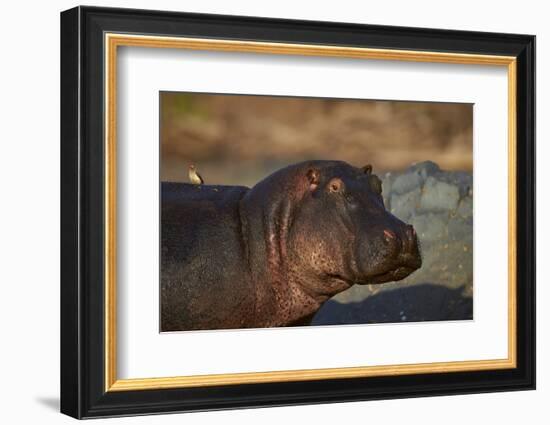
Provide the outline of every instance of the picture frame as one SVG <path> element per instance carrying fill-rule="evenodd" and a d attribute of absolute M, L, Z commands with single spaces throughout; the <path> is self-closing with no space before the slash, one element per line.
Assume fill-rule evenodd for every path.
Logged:
<path fill-rule="evenodd" d="M 61 391 L 61 412 L 76 418 L 83 418 L 287 405 L 535 389 L 535 37 L 528 35 L 489 33 L 320 22 L 123 9 L 77 7 L 61 13 Z M 498 184 L 507 188 L 508 252 L 507 312 L 508 357 L 499 359 L 467 360 L 358 367 L 319 368 L 162 377 L 152 376 L 121 380 L 117 374 L 117 339 L 117 219 L 117 120 L 120 115 L 116 96 L 120 71 L 116 66 L 119 48 L 131 46 L 152 49 L 173 49 L 312 57 L 349 58 L 407 63 L 480 65 L 506 68 L 508 88 L 508 180 Z"/>

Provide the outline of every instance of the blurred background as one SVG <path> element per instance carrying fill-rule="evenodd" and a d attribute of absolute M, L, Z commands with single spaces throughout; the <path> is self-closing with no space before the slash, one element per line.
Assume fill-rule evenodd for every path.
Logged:
<path fill-rule="evenodd" d="M 339 159 L 360 167 L 370 162 L 377 172 L 403 169 L 413 163 L 429 159 L 437 163 L 442 169 L 472 171 L 472 105 L 466 104 L 408 102 L 239 95 L 226 95 L 162 92 L 161 97 L 161 181 L 187 181 L 187 168 L 190 163 L 194 163 L 207 183 L 251 186 L 272 172 L 286 165 L 308 159 Z"/>
<path fill-rule="evenodd" d="M 188 93 L 161 93 L 161 181 L 187 181 L 188 164 L 194 163 L 207 184 L 252 186 L 278 168 L 304 160 L 315 159 L 343 160 L 355 166 L 361 166 L 370 163 L 382 180 L 385 208 L 402 220 L 414 226 L 419 238 L 423 260 L 422 267 L 404 280 L 380 285 L 356 285 L 330 299 L 315 316 L 312 323 L 318 325 L 446 320 L 464 320 L 473 319 L 473 245 L 472 104 L 464 104 L 279 97 L 269 96 L 193 94 Z"/>

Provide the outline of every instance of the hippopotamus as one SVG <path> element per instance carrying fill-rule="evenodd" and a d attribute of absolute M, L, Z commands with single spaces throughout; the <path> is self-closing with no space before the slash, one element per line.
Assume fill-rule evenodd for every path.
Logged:
<path fill-rule="evenodd" d="M 376 284 L 403 279 L 421 266 L 421 257 L 415 231 L 412 226 L 401 221 L 386 210 L 381 196 L 382 184 L 369 165 L 358 168 L 341 161 L 315 160 L 291 165 L 274 172 L 251 188 L 235 186 L 195 185 L 180 183 L 161 182 L 161 331 L 177 331 L 207 329 L 256 328 L 307 325 L 323 304 L 334 295 L 355 285 Z"/>

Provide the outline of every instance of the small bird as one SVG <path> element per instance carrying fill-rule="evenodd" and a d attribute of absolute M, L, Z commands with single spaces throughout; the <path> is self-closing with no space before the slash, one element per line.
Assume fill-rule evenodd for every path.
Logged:
<path fill-rule="evenodd" d="M 196 168 L 192 163 L 189 167 L 188 173 L 189 179 L 192 184 L 199 185 L 204 184 L 204 181 L 200 174 L 197 172 Z"/>

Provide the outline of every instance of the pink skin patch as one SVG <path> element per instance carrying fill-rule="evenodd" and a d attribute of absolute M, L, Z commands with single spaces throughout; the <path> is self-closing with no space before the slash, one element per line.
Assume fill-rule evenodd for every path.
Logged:
<path fill-rule="evenodd" d="M 387 240 L 394 239 L 396 238 L 396 235 L 392 231 L 385 229 L 383 232 Z"/>

